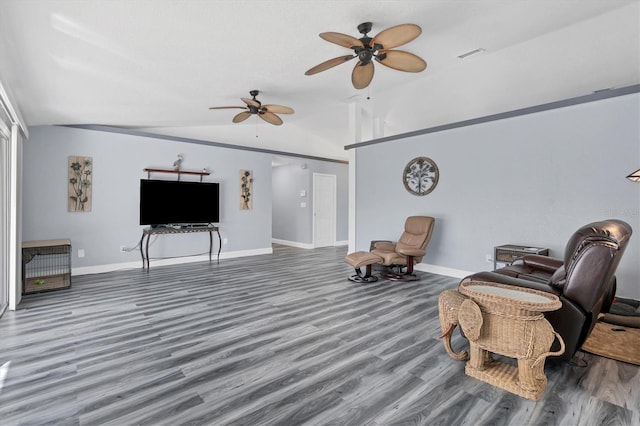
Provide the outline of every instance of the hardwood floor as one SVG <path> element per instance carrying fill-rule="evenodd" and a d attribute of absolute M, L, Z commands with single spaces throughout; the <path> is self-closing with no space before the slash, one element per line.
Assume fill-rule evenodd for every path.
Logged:
<path fill-rule="evenodd" d="M 355 284 L 345 279 L 352 271 L 343 261 L 346 247 L 306 250 L 274 245 L 275 254 L 172 266 L 151 266 L 149 273 L 141 269 L 73 277 L 72 289 L 25 296 L 17 312 L 7 311 L 0 320 L 0 384 L 0 424 L 5 425 L 307 425 L 458 425 L 508 424 L 513 425 L 640 425 L 640 367 L 579 352 L 573 364 L 547 362 L 548 389 L 541 400 L 534 403 L 464 375 L 464 363 L 448 358 L 439 339 L 437 297 L 443 289 L 456 287 L 458 279 L 423 273 L 419 282 L 395 283 L 383 280 L 370 284 Z M 456 333 L 457 346 L 464 340 Z"/>

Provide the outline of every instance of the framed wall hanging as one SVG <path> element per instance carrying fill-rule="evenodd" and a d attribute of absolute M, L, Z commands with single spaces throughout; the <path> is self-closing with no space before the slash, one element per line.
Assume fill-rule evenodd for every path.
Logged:
<path fill-rule="evenodd" d="M 87 212 L 91 211 L 92 203 L 92 172 L 93 166 L 92 157 L 78 156 L 68 156 L 68 212 Z"/>
<path fill-rule="evenodd" d="M 439 170 L 435 162 L 429 158 L 425 157 L 417 157 L 408 162 L 403 171 L 403 183 L 406 190 L 413 195 L 422 196 L 429 194 L 435 189 L 439 179 Z"/>
<path fill-rule="evenodd" d="M 240 210 L 248 210 L 252 209 L 253 189 L 253 174 L 251 170 L 240 170 Z"/>

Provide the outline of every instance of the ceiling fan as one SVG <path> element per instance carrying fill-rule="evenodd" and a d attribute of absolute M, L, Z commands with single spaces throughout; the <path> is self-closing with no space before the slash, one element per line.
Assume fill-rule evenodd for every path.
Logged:
<path fill-rule="evenodd" d="M 259 94 L 259 90 L 252 90 L 249 92 L 253 99 L 245 98 L 240 98 L 247 106 L 231 106 L 211 107 L 208 109 L 244 109 L 245 111 L 238 113 L 231 121 L 235 123 L 239 123 L 249 118 L 252 114 L 256 114 L 261 118 L 267 122 L 274 125 L 279 125 L 284 124 L 282 120 L 277 114 L 293 114 L 294 110 L 290 107 L 270 104 L 271 105 L 262 105 L 262 103 L 255 98 Z"/>
<path fill-rule="evenodd" d="M 373 58 L 380 63 L 390 68 L 402 71 L 415 73 L 423 71 L 427 65 L 425 61 L 416 55 L 404 51 L 391 49 L 405 44 L 413 40 L 421 34 L 421 28 L 414 24 L 402 24 L 388 28 L 372 38 L 367 35 L 371 30 L 372 22 L 366 22 L 357 26 L 358 30 L 363 36 L 359 39 L 342 33 L 330 32 L 319 33 L 319 36 L 325 40 L 354 50 L 354 54 L 341 56 L 325 61 L 306 71 L 304 75 L 311 75 L 321 72 L 357 57 L 359 59 L 352 72 L 352 84 L 357 89 L 366 88 L 372 80 L 374 72 Z"/>

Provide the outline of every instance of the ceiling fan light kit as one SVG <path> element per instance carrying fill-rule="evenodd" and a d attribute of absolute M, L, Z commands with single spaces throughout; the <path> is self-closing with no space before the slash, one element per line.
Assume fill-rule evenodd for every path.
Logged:
<path fill-rule="evenodd" d="M 401 71 L 417 73 L 426 69 L 427 63 L 418 56 L 405 51 L 391 49 L 401 46 L 417 38 L 421 33 L 421 28 L 414 24 L 403 24 L 387 28 L 372 38 L 367 35 L 372 29 L 372 22 L 366 22 L 358 25 L 357 29 L 363 35 L 359 39 L 345 34 L 333 32 L 327 32 L 319 34 L 322 39 L 353 50 L 353 55 L 345 55 L 330 59 L 317 65 L 306 71 L 304 75 L 313 75 L 358 57 L 358 61 L 352 72 L 352 84 L 357 89 L 363 89 L 369 86 L 374 76 L 374 68 L 373 59 L 390 68 Z"/>
<path fill-rule="evenodd" d="M 259 90 L 250 90 L 250 94 L 253 98 L 240 98 L 247 105 L 243 106 L 232 106 L 210 107 L 211 110 L 220 109 L 241 109 L 245 110 L 233 117 L 232 122 L 235 123 L 239 123 L 244 121 L 252 115 L 256 115 L 268 123 L 275 125 L 279 125 L 283 124 L 282 119 L 276 114 L 293 114 L 294 110 L 291 108 L 286 106 L 271 104 L 264 105 L 258 100 L 256 98 L 259 93 Z"/>

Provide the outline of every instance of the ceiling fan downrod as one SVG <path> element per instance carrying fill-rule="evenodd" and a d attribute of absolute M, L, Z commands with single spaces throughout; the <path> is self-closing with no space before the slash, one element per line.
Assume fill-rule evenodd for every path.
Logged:
<path fill-rule="evenodd" d="M 263 113 L 262 109 L 262 105 L 260 101 L 256 99 L 257 95 L 259 94 L 259 90 L 252 90 L 249 92 L 253 99 L 251 99 L 259 105 L 258 107 L 257 107 L 253 105 L 247 105 L 247 107 L 252 114 L 258 114 Z"/>
<path fill-rule="evenodd" d="M 256 98 L 256 97 L 259 93 L 259 90 L 252 90 L 249 92 L 250 94 L 253 98 L 253 100 L 259 103 L 259 102 Z"/>

